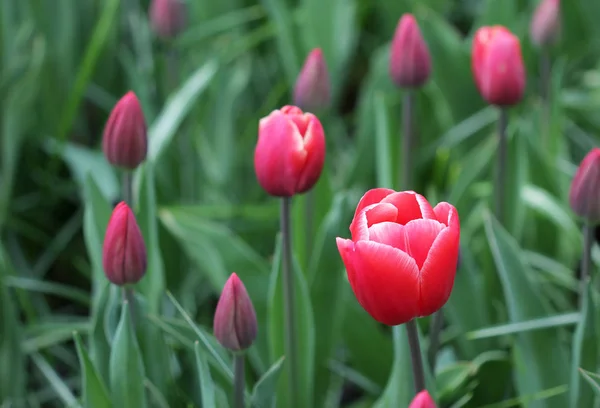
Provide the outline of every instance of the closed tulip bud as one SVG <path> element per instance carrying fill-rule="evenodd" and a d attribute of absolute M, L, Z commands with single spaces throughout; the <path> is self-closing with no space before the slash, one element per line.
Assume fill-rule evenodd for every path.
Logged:
<path fill-rule="evenodd" d="M 409 14 L 404 14 L 399 21 L 394 36 L 391 47 L 389 65 L 389 72 L 392 80 L 398 87 L 409 88 L 421 87 L 429 78 L 431 70 L 431 59 L 427 44 L 423 38 L 417 23 L 413 15 Z"/>
<path fill-rule="evenodd" d="M 315 111 L 327 107 L 330 102 L 330 79 L 326 63 L 322 51 L 319 47 L 310 52 L 306 59 L 303 67 L 297 79 L 294 90 L 294 104 L 304 110 Z"/>
<path fill-rule="evenodd" d="M 134 169 L 145 160 L 147 152 L 147 133 L 145 118 L 139 101 L 134 93 L 130 91 L 120 99 L 113 109 L 105 127 L 103 136 L 102 145 L 103 151 L 106 158 L 112 165 L 132 170 Z"/>
<path fill-rule="evenodd" d="M 145 244 L 140 230 L 133 213 L 125 202 L 121 202 L 114 209 L 107 227 L 103 247 L 103 255 L 102 259 L 105 274 L 108 280 L 116 285 L 135 284 L 145 275 L 147 264 L 147 257 Z"/>
<path fill-rule="evenodd" d="M 152 0 L 150 7 L 150 17 L 151 27 L 158 36 L 166 39 L 174 37 L 180 33 L 184 29 L 186 21 L 185 18 L 185 6 L 181 0 Z"/>
<path fill-rule="evenodd" d="M 360 305 L 378 322 L 392 326 L 405 323 L 417 317 L 427 316 L 436 312 L 447 302 L 453 287 L 459 251 L 460 225 L 458 214 L 453 206 L 443 201 L 433 208 L 424 197 L 412 191 L 397 192 L 389 189 L 379 188 L 368 191 L 360 200 L 350 227 L 351 239 L 337 238 L 337 246 L 346 269 L 351 287 Z"/>
<path fill-rule="evenodd" d="M 500 106 L 507 106 L 514 105 L 520 102 L 523 96 L 526 81 L 524 64 L 522 57 L 519 39 L 507 29 L 501 26 L 483 27 L 477 30 L 474 37 L 472 49 L 472 68 L 475 82 L 483 98 L 490 104 Z"/>
<path fill-rule="evenodd" d="M 569 196 L 570 205 L 572 209 L 577 215 L 594 222 L 600 221 L 600 148 L 593 148 L 585 157 L 582 161 L 576 173 L 571 185 Z"/>
<path fill-rule="evenodd" d="M 257 334 L 257 323 L 255 311 L 253 305 L 244 285 L 238 277 L 236 273 L 232 273 L 224 287 L 217 305 L 214 317 L 214 335 L 222 346 L 232 351 L 238 351 L 243 350 L 251 346 L 255 339 Z"/>
<path fill-rule="evenodd" d="M 255 171 L 259 183 L 265 191 L 271 195 L 279 197 L 288 197 L 305 192 L 311 189 L 317 181 L 323 168 L 325 157 L 325 140 L 323 128 L 317 117 L 310 113 L 304 113 L 296 106 L 285 106 L 279 110 L 275 110 L 268 116 L 260 120 L 259 124 L 258 141 L 255 149 L 254 160 Z"/>
<path fill-rule="evenodd" d="M 547 46 L 553 43 L 557 40 L 560 29 L 560 0 L 542 0 L 536 9 L 531 21 L 530 30 L 530 36 L 533 44 L 539 47 Z"/>
<path fill-rule="evenodd" d="M 436 408 L 435 402 L 433 400 L 427 390 L 423 390 L 416 395 L 410 404 L 408 408 Z"/>

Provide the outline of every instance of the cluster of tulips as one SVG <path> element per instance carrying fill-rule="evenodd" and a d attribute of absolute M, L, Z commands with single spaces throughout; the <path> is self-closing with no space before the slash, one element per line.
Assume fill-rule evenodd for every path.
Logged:
<path fill-rule="evenodd" d="M 348 281 L 360 305 L 378 322 L 391 326 L 406 324 L 413 358 L 415 396 L 410 408 L 436 407 L 426 388 L 414 319 L 434 314 L 444 306 L 451 294 L 459 256 L 460 228 L 459 216 L 454 206 L 445 202 L 432 206 L 425 197 L 410 189 L 410 141 L 413 123 L 410 105 L 404 117 L 403 181 L 399 191 L 379 187 L 367 191 L 358 203 L 350 227 L 350 239 L 337 237 L 337 247 L 347 272 Z M 294 341 L 294 290 L 291 276 L 290 203 L 294 196 L 309 192 L 321 176 L 326 154 L 325 132 L 318 117 L 305 111 L 317 111 L 330 103 L 329 75 L 321 49 L 315 49 L 308 56 L 294 88 L 294 104 L 277 109 L 258 122 L 258 139 L 254 153 L 254 165 L 257 181 L 268 194 L 282 200 L 281 227 L 283 243 L 283 275 L 286 312 L 286 364 L 290 389 L 294 390 L 295 373 L 298 349 Z M 525 71 L 518 38 L 503 26 L 478 28 L 474 36 L 472 48 L 472 70 L 475 83 L 482 97 L 490 104 L 500 108 L 499 173 L 495 190 L 499 197 L 496 215 L 500 219 L 505 155 L 506 109 L 520 102 L 525 90 Z M 147 261 L 145 244 L 131 208 L 131 180 L 124 177 L 124 200 L 115 207 L 106 230 L 103 251 L 104 272 L 109 281 L 128 290 L 145 275 Z M 108 162 L 129 172 L 145 160 L 148 143 L 144 115 L 135 93 L 129 92 L 115 105 L 105 128 L 102 147 Z M 214 335 L 222 346 L 234 352 L 243 365 L 243 351 L 252 345 L 257 333 L 256 313 L 244 285 L 233 272 L 224 287 L 214 315 Z M 401 17 L 391 45 L 389 72 L 392 81 L 408 95 L 403 103 L 411 105 L 411 91 L 424 85 L 430 76 L 432 63 L 428 48 L 414 16 L 407 14 Z M 582 162 L 574 179 L 570 194 L 570 203 L 575 213 L 591 221 L 600 218 L 600 149 L 594 149 Z M 543 0 L 530 23 L 533 43 L 543 48 L 556 41 L 559 31 L 559 0 Z M 151 15 L 156 32 L 171 36 L 184 16 L 177 1 L 157 0 L 153 2 Z M 244 407 L 243 392 L 235 392 L 236 407 Z"/>

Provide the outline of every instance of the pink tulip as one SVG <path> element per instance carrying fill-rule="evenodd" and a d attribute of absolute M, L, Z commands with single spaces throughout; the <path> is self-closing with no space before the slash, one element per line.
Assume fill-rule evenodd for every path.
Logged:
<path fill-rule="evenodd" d="M 166 38 L 172 38 L 181 32 L 185 26 L 185 4 L 180 0 L 152 0 L 150 7 L 150 19 L 151 25 L 154 31 L 159 37 Z"/>
<path fill-rule="evenodd" d="M 294 90 L 294 104 L 302 109 L 312 111 L 318 110 L 327 107 L 330 102 L 330 81 L 327 66 L 320 47 L 312 50 L 307 57 L 303 67 L 297 79 Z"/>
<path fill-rule="evenodd" d="M 542 0 L 536 9 L 530 24 L 530 36 L 533 44 L 539 47 L 547 46 L 555 42 L 558 37 L 560 29 L 560 0 Z"/>
<path fill-rule="evenodd" d="M 578 215 L 592 221 L 600 221 L 600 148 L 593 148 L 585 157 L 582 161 L 578 169 L 572 182 L 569 195 L 569 200 L 572 210 Z"/>
<path fill-rule="evenodd" d="M 423 390 L 417 394 L 414 398 L 410 404 L 408 408 L 436 408 L 435 402 L 433 400 L 427 390 Z"/>
<path fill-rule="evenodd" d="M 422 86 L 428 79 L 431 71 L 431 59 L 427 45 L 421 34 L 417 23 L 413 15 L 409 14 L 404 14 L 399 21 L 395 32 L 390 51 L 389 72 L 394 83 L 399 87 L 410 88 Z"/>

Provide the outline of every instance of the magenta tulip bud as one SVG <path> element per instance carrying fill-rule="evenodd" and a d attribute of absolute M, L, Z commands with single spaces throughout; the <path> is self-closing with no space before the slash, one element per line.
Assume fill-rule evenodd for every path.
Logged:
<path fill-rule="evenodd" d="M 224 287 L 217 305 L 214 317 L 214 335 L 222 346 L 232 351 L 238 351 L 243 350 L 251 346 L 255 339 L 257 334 L 257 323 L 255 311 L 253 305 L 244 285 L 238 277 L 236 273 L 232 273 Z"/>
<path fill-rule="evenodd" d="M 427 44 L 423 38 L 417 23 L 413 15 L 409 14 L 404 14 L 399 21 L 395 32 L 390 51 L 389 72 L 392 80 L 398 87 L 409 88 L 414 88 L 422 86 L 429 78 L 431 70 L 431 59 Z"/>
<path fill-rule="evenodd" d="M 185 18 L 185 6 L 181 0 L 153 0 L 150 6 L 150 18 L 151 26 L 155 33 L 160 37 L 166 39 L 174 37 L 180 33 L 184 29 L 186 21 Z"/>
<path fill-rule="evenodd" d="M 560 30 L 560 0 L 542 0 L 536 9 L 530 24 L 530 35 L 532 43 L 539 47 L 550 45 L 555 42 L 558 38 Z"/>
<path fill-rule="evenodd" d="M 410 404 L 408 408 L 436 408 L 435 403 L 430 395 L 427 390 L 423 390 L 417 394 L 414 398 Z"/>
<path fill-rule="evenodd" d="M 142 235 L 133 213 L 125 202 L 120 202 L 114 209 L 108 224 L 104 240 L 102 260 L 105 274 L 108 280 L 114 284 L 118 285 L 135 284 L 145 275 L 147 264 L 147 260 L 146 249 Z"/>
<path fill-rule="evenodd" d="M 600 220 L 600 148 L 593 148 L 585 157 L 582 161 L 578 169 L 572 182 L 569 197 L 570 205 L 573 211 L 578 215 L 591 221 L 596 222 Z"/>
<path fill-rule="evenodd" d="M 306 59 L 303 67 L 297 79 L 294 90 L 294 104 L 304 110 L 315 111 L 327 107 L 330 102 L 330 79 L 326 63 L 322 51 L 319 47 L 311 51 Z"/>
<path fill-rule="evenodd" d="M 145 118 L 140 104 L 138 99 L 134 93 L 130 91 L 120 99 L 113 109 L 107 122 L 104 131 L 102 143 L 103 152 L 108 161 L 115 166 L 133 170 L 145 160 L 147 152 L 147 133 Z"/>

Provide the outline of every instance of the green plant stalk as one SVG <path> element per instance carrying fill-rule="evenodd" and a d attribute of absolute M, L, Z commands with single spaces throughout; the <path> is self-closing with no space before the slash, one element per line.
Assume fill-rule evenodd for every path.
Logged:
<path fill-rule="evenodd" d="M 413 138 L 414 138 L 414 120 L 413 116 L 415 95 L 413 91 L 407 88 L 404 93 L 403 99 L 402 120 L 402 163 L 400 167 L 401 173 L 397 180 L 401 180 L 401 185 L 404 190 L 410 190 L 412 183 L 411 175 L 412 171 L 412 163 L 411 159 Z"/>
<path fill-rule="evenodd" d="M 131 209 L 133 206 L 133 172 L 128 170 L 124 170 L 122 177 L 122 192 L 123 200 Z M 133 326 L 135 327 L 135 299 L 134 288 L 128 284 L 123 287 L 123 300 L 129 302 L 129 309 L 132 321 Z"/>
<path fill-rule="evenodd" d="M 293 280 L 292 261 L 290 220 L 291 216 L 291 197 L 283 197 L 281 204 L 281 229 L 282 239 L 283 261 L 282 277 L 284 289 L 285 336 L 285 354 L 287 362 L 287 366 L 290 408 L 296 407 L 299 396 L 298 391 L 298 372 L 296 335 L 295 312 L 295 294 L 293 284 Z"/>
<path fill-rule="evenodd" d="M 586 220 L 583 229 L 584 238 L 583 249 L 583 257 L 582 262 L 580 283 L 579 302 L 581 308 L 586 289 L 585 286 L 589 280 L 591 275 L 591 255 L 594 237 L 594 226 L 590 221 Z"/>
<path fill-rule="evenodd" d="M 245 370 L 244 366 L 245 360 L 245 354 L 241 352 L 234 355 L 234 408 L 244 408 L 245 404 L 244 400 L 245 382 Z"/>
<path fill-rule="evenodd" d="M 505 194 L 506 174 L 507 150 L 507 136 L 506 132 L 508 121 L 508 112 L 506 108 L 501 108 L 498 123 L 498 135 L 499 139 L 497 161 L 496 176 L 494 188 L 495 212 L 495 216 L 501 224 L 503 223 L 504 207 Z"/>
<path fill-rule="evenodd" d="M 314 232 L 315 228 L 314 223 L 315 197 L 314 188 L 306 192 L 305 203 L 305 257 L 306 265 L 310 265 L 311 254 L 312 244 L 314 241 Z"/>
<path fill-rule="evenodd" d="M 550 141 L 550 129 L 551 107 L 551 62 L 549 52 L 547 49 L 543 49 L 540 56 L 540 94 L 543 106 L 542 109 L 542 134 L 544 145 L 547 146 Z"/>
<path fill-rule="evenodd" d="M 429 339 L 428 359 L 430 367 L 433 373 L 435 370 L 437 354 L 439 348 L 441 331 L 444 323 L 443 309 L 441 309 L 433 315 L 430 328 Z"/>
<path fill-rule="evenodd" d="M 417 325 L 415 319 L 414 319 L 406 323 L 408 339 L 410 349 L 413 378 L 415 390 L 415 394 L 425 389 L 425 379 L 424 370 L 419 341 Z"/>

